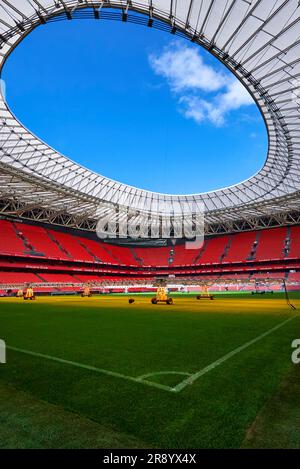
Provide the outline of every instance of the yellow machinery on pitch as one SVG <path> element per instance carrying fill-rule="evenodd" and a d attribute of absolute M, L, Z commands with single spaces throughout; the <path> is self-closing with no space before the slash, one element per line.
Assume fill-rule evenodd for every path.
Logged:
<path fill-rule="evenodd" d="M 199 295 L 197 296 L 197 300 L 206 299 L 214 300 L 214 296 L 213 295 L 209 293 L 208 289 L 208 285 L 202 285 L 202 290 L 201 295 Z"/>
<path fill-rule="evenodd" d="M 172 298 L 168 296 L 167 288 L 162 286 L 159 286 L 157 290 L 156 297 L 152 298 L 151 301 L 152 304 L 165 303 L 169 305 L 174 303 Z"/>
<path fill-rule="evenodd" d="M 29 286 L 24 290 L 23 295 L 23 299 L 26 300 L 34 300 L 36 299 L 33 288 L 30 286 Z"/>
<path fill-rule="evenodd" d="M 81 297 L 90 297 L 92 296 L 90 287 L 89 286 L 85 286 L 83 291 L 81 295 Z"/>

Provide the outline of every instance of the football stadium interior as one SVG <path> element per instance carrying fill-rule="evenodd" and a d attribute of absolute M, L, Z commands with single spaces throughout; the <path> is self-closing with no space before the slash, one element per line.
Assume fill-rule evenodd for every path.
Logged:
<path fill-rule="evenodd" d="M 0 68 L 19 44 L 35 28 L 57 21 L 85 20 L 130 22 L 182 37 L 204 48 L 221 61 L 249 91 L 261 112 L 268 134 L 268 153 L 262 169 L 247 180 L 233 186 L 211 192 L 188 195 L 167 195 L 135 188 L 90 171 L 54 150 L 24 127 L 12 113 L 3 92 L 0 97 L 0 336 L 6 343 L 7 364 L 0 365 L 0 411 L 0 447 L 208 448 L 267 447 L 300 447 L 299 414 L 300 368 L 291 361 L 292 341 L 300 338 L 300 324 L 297 312 L 300 306 L 300 42 L 299 38 L 300 8 L 298 0 L 177 0 L 101 1 L 79 0 L 0 0 Z M 113 217 L 116 212 L 129 213 L 144 235 L 137 238 L 121 237 L 121 226 L 116 222 L 108 239 L 100 239 L 96 232 L 98 220 Z M 187 209 L 192 218 L 204 211 L 204 242 L 195 248 L 174 233 L 184 221 Z M 156 217 L 159 235 L 153 240 L 145 229 L 150 214 Z M 166 288 L 168 304 L 150 303 L 160 286 Z M 165 219 L 171 222 L 171 238 L 163 237 Z M 24 293 L 29 287 L 36 302 L 23 302 Z"/>

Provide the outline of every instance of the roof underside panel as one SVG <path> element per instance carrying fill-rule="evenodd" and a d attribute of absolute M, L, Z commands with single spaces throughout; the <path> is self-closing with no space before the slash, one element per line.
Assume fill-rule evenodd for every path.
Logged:
<path fill-rule="evenodd" d="M 249 0 L 141 0 L 129 2 L 125 0 L 106 1 L 74 0 L 0 0 L 0 64 L 2 68 L 8 55 L 25 36 L 39 24 L 55 20 L 58 16 L 70 19 L 83 17 L 84 9 L 89 8 L 90 17 L 101 18 L 101 14 L 119 10 L 129 15 L 145 15 L 153 20 L 152 27 L 162 27 L 163 22 L 173 32 L 182 33 L 217 56 L 242 82 L 255 99 L 263 114 L 269 132 L 269 148 L 267 160 L 261 171 L 247 181 L 222 190 L 186 196 L 172 196 L 149 192 L 114 181 L 86 169 L 50 148 L 21 125 L 11 113 L 3 97 L 0 100 L 0 172 L 11 175 L 10 185 L 0 187 L 0 196 L 26 197 L 19 189 L 26 184 L 27 189 L 31 186 L 30 203 L 65 211 L 87 219 L 101 216 L 107 205 L 133 209 L 137 211 L 181 215 L 191 211 L 196 213 L 204 204 L 207 220 L 223 221 L 246 217 L 251 213 L 271 213 L 277 204 L 286 208 L 298 206 L 300 183 L 300 32 L 300 8 L 298 0 Z"/>

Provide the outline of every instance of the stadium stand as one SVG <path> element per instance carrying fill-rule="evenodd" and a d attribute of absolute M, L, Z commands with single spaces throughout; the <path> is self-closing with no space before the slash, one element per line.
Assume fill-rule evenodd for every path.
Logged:
<path fill-rule="evenodd" d="M 28 225 L 19 223 L 16 223 L 15 225 L 19 232 L 23 234 L 29 241 L 32 245 L 35 251 L 50 259 L 66 259 L 68 258 L 64 252 L 60 250 L 57 244 L 55 244 L 47 232 L 44 228 L 32 225 Z M 34 252 L 31 254 L 34 255 Z"/>
<path fill-rule="evenodd" d="M 194 264 L 196 258 L 199 254 L 200 250 L 188 249 L 186 249 L 185 245 L 178 245 L 174 247 L 173 266 L 192 265 Z"/>
<path fill-rule="evenodd" d="M 290 272 L 288 275 L 288 280 L 291 282 L 299 282 L 300 284 L 300 271 L 298 272 Z"/>
<path fill-rule="evenodd" d="M 78 262 L 93 263 L 97 262 L 106 264 L 130 266 L 176 267 L 193 265 L 245 263 L 251 260 L 262 261 L 291 259 L 300 257 L 300 227 L 284 228 L 276 228 L 254 232 L 237 233 L 229 236 L 225 235 L 208 238 L 201 249 L 187 249 L 184 243 L 171 247 L 122 247 L 87 238 L 23 223 L 15 223 L 5 220 L 0 220 L 0 228 L 3 242 L 0 248 L 0 255 L 8 255 L 28 257 L 42 256 L 48 259 L 67 260 Z"/>
<path fill-rule="evenodd" d="M 169 266 L 170 253 L 171 247 L 159 247 L 147 248 L 134 248 L 137 257 L 141 260 L 142 265 L 147 266 Z"/>
<path fill-rule="evenodd" d="M 230 237 L 226 235 L 223 236 L 211 238 L 205 241 L 202 252 L 202 253 L 195 263 L 202 264 L 218 264 L 222 262 L 227 250 Z"/>
<path fill-rule="evenodd" d="M 51 236 L 63 250 L 68 256 L 70 258 L 75 261 L 88 262 L 93 262 L 94 260 L 93 256 L 80 244 L 81 238 L 76 238 L 69 234 L 58 232 L 51 231 Z"/>
<path fill-rule="evenodd" d="M 10 284 L 31 283 L 39 283 L 43 281 L 36 275 L 32 273 L 26 272 L 22 273 L 16 272 L 0 272 L 0 283 L 3 284 Z"/>
<path fill-rule="evenodd" d="M 286 276 L 284 272 L 266 272 L 264 273 L 254 273 L 252 277 L 254 280 L 254 278 L 258 280 L 261 279 L 267 279 L 265 278 L 272 279 L 284 279 Z"/>
<path fill-rule="evenodd" d="M 229 263 L 235 263 L 239 262 L 239 263 L 248 261 L 251 257 L 251 251 L 253 247 L 254 243 L 256 239 L 256 232 L 244 232 L 246 233 L 241 233 L 233 235 L 231 239 L 231 244 L 226 256 L 224 259 L 224 262 Z"/>
<path fill-rule="evenodd" d="M 18 255 L 24 256 L 26 254 L 24 244 L 20 238 L 18 237 L 13 225 L 11 222 L 4 220 L 0 220 L 1 245 L 0 249 L 2 254 L 8 254 L 13 256 Z"/>
<path fill-rule="evenodd" d="M 76 274 L 76 279 L 84 283 L 93 282 L 97 282 L 101 281 L 101 277 L 94 275 L 86 275 Z"/>
<path fill-rule="evenodd" d="M 161 275 L 192 276 L 201 275 L 201 279 L 208 282 L 225 281 L 250 280 L 266 278 L 275 279 L 285 278 L 289 281 L 298 282 L 300 267 L 300 226 L 266 229 L 259 231 L 245 232 L 228 235 L 213 236 L 206 239 L 202 247 L 195 249 L 187 249 L 185 243 L 162 247 L 123 247 L 80 235 L 40 225 L 0 220 L 1 239 L 0 248 L 0 284 L 41 283 L 74 284 L 74 286 L 88 282 L 97 284 L 106 282 L 111 285 L 122 282 L 128 283 L 134 277 L 136 282 L 153 281 L 153 277 Z"/>
<path fill-rule="evenodd" d="M 287 228 L 274 228 L 271 230 L 262 230 L 259 234 L 258 241 L 255 258 L 257 261 L 283 259 L 284 257 L 284 253 L 285 241 L 287 234 Z"/>
<path fill-rule="evenodd" d="M 80 239 L 80 241 L 85 244 L 84 245 L 87 251 L 90 252 L 94 260 L 105 263 L 110 264 L 118 264 L 118 260 L 114 258 L 111 253 L 108 252 L 101 241 L 96 241 L 88 239 Z"/>
<path fill-rule="evenodd" d="M 46 282 L 53 283 L 80 283 L 80 280 L 75 277 L 75 276 L 67 274 L 58 274 L 50 273 L 52 274 L 46 273 L 42 273 L 41 276 Z"/>
<path fill-rule="evenodd" d="M 288 258 L 292 258 L 299 259 L 300 257 L 300 226 L 292 226 L 290 229 L 289 247 L 289 251 L 287 255 Z"/>
<path fill-rule="evenodd" d="M 105 246 L 106 251 L 111 255 L 114 261 L 118 261 L 121 265 L 140 265 L 140 264 L 134 256 L 134 251 L 127 247 L 122 247 L 110 245 L 109 247 Z"/>

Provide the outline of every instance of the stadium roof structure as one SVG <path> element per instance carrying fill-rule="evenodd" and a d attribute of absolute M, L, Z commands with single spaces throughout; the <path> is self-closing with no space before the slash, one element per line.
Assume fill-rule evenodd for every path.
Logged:
<path fill-rule="evenodd" d="M 269 140 L 268 154 L 263 168 L 254 176 L 243 182 L 227 188 L 210 192 L 190 195 L 168 195 L 151 192 L 117 182 L 88 170 L 55 151 L 25 128 L 10 111 L 3 94 L 0 101 L 0 213 L 13 215 L 86 229 L 94 229 L 96 221 L 113 207 L 135 209 L 138 217 L 140 213 L 182 214 L 188 205 L 197 211 L 204 203 L 207 232 L 218 232 L 250 226 L 256 227 L 274 223 L 299 222 L 300 166 L 300 2 L 296 0 L 117 0 L 113 1 L 67 0 L 0 0 L 0 64 L 1 70 L 10 52 L 37 26 L 59 20 L 94 18 L 99 21 L 110 19 L 130 22 L 156 28 L 184 37 L 203 47 L 215 56 L 241 81 L 253 97 L 261 111 L 266 124 Z"/>

